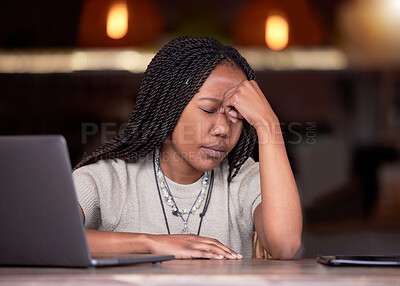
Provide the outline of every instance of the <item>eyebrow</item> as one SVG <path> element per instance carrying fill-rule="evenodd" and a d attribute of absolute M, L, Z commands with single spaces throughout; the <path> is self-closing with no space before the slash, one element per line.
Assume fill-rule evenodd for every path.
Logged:
<path fill-rule="evenodd" d="M 222 102 L 222 100 L 216 98 L 212 98 L 204 97 L 205 98 L 200 98 L 199 101 L 206 100 L 213 101 L 213 102 L 221 104 Z"/>

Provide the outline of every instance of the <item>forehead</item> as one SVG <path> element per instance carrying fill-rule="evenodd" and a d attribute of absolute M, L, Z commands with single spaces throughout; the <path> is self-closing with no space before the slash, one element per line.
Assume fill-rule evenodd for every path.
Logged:
<path fill-rule="evenodd" d="M 198 93 L 192 98 L 196 101 L 209 101 L 219 103 L 223 101 L 225 96 L 225 92 L 240 84 L 247 79 L 246 75 L 244 73 L 240 68 L 233 64 L 226 63 L 222 63 L 217 65 L 203 84 L 200 88 Z"/>

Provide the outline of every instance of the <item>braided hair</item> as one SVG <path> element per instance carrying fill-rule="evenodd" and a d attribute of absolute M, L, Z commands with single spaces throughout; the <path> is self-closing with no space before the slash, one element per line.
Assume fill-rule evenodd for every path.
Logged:
<path fill-rule="evenodd" d="M 166 44 L 153 58 L 145 71 L 134 109 L 124 129 L 116 136 L 101 146 L 75 166 L 74 170 L 102 159 L 122 159 L 126 161 L 135 161 L 160 147 L 172 132 L 183 110 L 197 92 L 213 70 L 218 64 L 224 61 L 230 62 L 242 69 L 248 80 L 255 80 L 254 72 L 245 59 L 233 47 L 224 45 L 215 39 L 189 36 L 184 36 L 175 39 Z M 244 119 L 242 132 L 236 145 L 227 156 L 229 168 L 228 182 L 232 180 L 238 172 L 243 163 L 251 156 L 257 139 L 255 129 Z"/>

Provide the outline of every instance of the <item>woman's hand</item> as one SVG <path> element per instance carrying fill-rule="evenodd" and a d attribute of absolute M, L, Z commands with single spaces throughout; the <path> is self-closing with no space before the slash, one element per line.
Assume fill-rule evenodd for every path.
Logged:
<path fill-rule="evenodd" d="M 219 240 L 193 235 L 158 235 L 138 233 L 116 232 L 94 230 L 86 229 L 86 234 L 91 253 L 141 253 L 164 254 L 174 255 L 176 259 L 206 258 L 215 259 L 240 259 L 243 257 L 217 241 Z"/>
<path fill-rule="evenodd" d="M 280 124 L 276 116 L 262 91 L 254 80 L 249 81 L 245 80 L 240 84 L 232 88 L 225 92 L 225 97 L 223 103 L 222 110 L 221 111 L 226 113 L 231 121 L 235 123 L 239 120 L 245 118 L 251 125 L 257 129 L 261 126 L 265 126 L 269 124 Z"/>
<path fill-rule="evenodd" d="M 215 239 L 194 235 L 179 234 L 177 235 L 148 235 L 150 242 L 150 252 L 157 254 L 170 254 L 174 255 L 176 259 L 208 258 L 211 259 L 240 259 L 243 257 L 227 247 Z"/>

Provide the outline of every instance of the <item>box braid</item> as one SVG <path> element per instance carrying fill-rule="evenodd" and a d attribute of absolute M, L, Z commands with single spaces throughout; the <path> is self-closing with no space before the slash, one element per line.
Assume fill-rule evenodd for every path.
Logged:
<path fill-rule="evenodd" d="M 222 62 L 229 62 L 241 68 L 249 80 L 255 80 L 254 72 L 244 58 L 233 47 L 224 45 L 215 39 L 189 36 L 184 36 L 172 40 L 159 51 L 151 61 L 146 70 L 138 94 L 137 101 L 126 127 L 116 136 L 101 146 L 75 166 L 74 170 L 85 165 L 90 164 L 102 159 L 118 158 L 128 161 L 135 161 L 160 147 L 173 130 L 183 110 L 200 88 L 215 67 Z M 229 168 L 228 182 L 234 178 L 242 165 L 251 155 L 257 139 L 255 129 L 244 119 L 241 136 L 233 149 L 227 156 Z"/>

